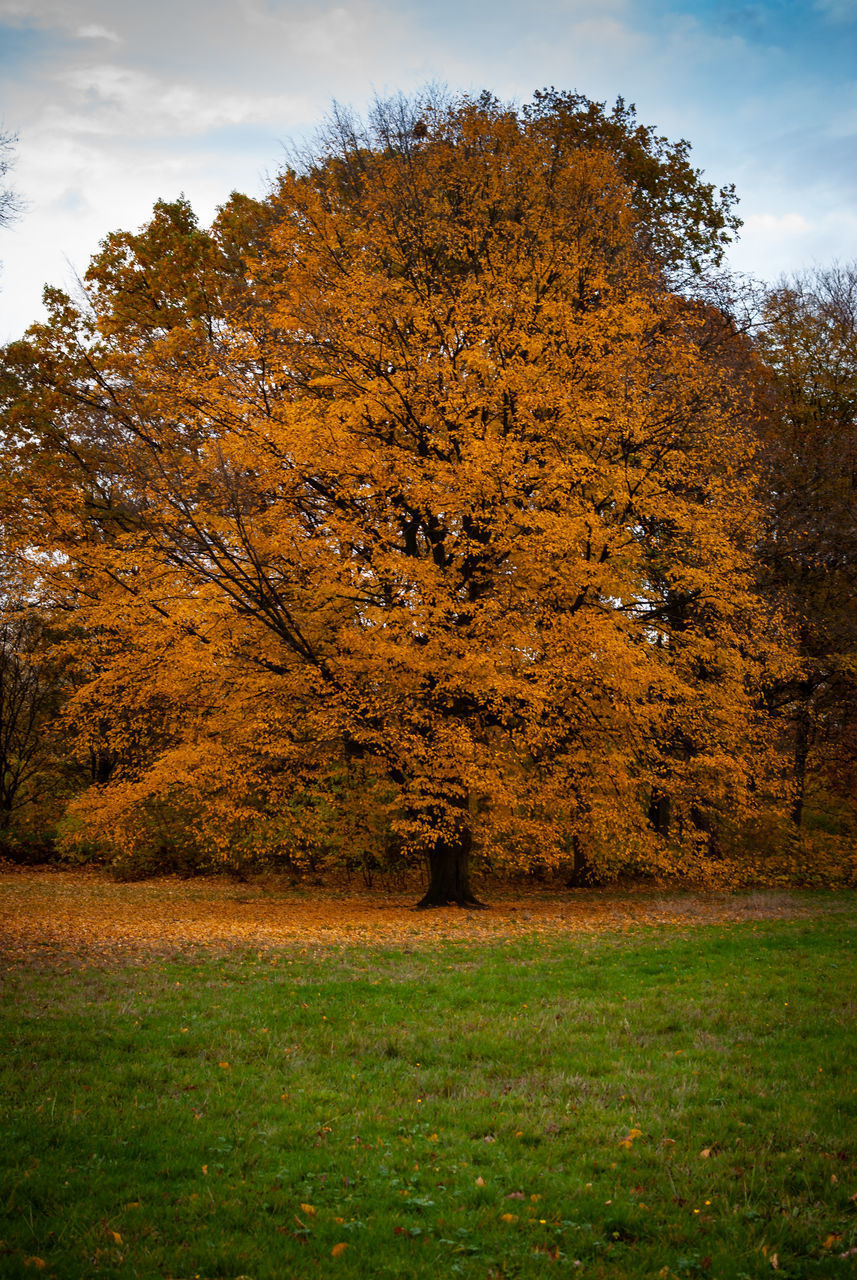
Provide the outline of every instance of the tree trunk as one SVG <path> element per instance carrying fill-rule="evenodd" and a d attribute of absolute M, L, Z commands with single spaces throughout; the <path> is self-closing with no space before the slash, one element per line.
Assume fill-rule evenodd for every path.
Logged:
<path fill-rule="evenodd" d="M 794 774 L 795 790 L 791 813 L 792 820 L 796 829 L 800 830 L 802 823 L 806 777 L 806 769 L 810 746 L 811 730 L 809 705 L 806 699 L 799 704 L 796 728 L 794 754 Z"/>
<path fill-rule="evenodd" d="M 466 814 L 462 813 L 454 837 L 438 836 L 429 852 L 430 882 L 427 892 L 417 905 L 421 909 L 452 905 L 470 908 L 483 908 L 484 904 L 478 901 L 471 889 L 469 872 L 472 837 Z"/>
<path fill-rule="evenodd" d="M 104 786 L 109 780 L 116 763 L 116 757 L 110 749 L 102 746 L 96 747 L 89 747 L 91 781 L 98 786 Z"/>
<path fill-rule="evenodd" d="M 690 819 L 696 830 L 702 832 L 707 838 L 707 852 L 710 857 L 718 859 L 722 858 L 722 849 L 718 832 L 716 815 L 706 811 L 694 803 L 690 809 Z"/>
<path fill-rule="evenodd" d="M 648 811 L 648 823 L 656 833 L 665 837 L 669 835 L 671 806 L 669 796 L 653 788 Z"/>
<path fill-rule="evenodd" d="M 571 872 L 566 882 L 566 886 L 570 888 L 586 887 L 593 882 L 592 869 L 587 857 L 582 842 L 576 832 L 572 837 L 573 862 Z"/>

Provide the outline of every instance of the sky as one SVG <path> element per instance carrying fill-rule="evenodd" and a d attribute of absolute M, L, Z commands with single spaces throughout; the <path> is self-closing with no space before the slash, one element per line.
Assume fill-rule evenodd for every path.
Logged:
<path fill-rule="evenodd" d="M 525 103 L 536 89 L 552 85 L 612 104 L 618 94 L 636 105 L 638 118 L 671 139 L 688 138 L 694 162 L 717 185 L 735 182 L 745 227 L 729 259 L 734 269 L 772 281 L 807 267 L 857 259 L 857 0 L 499 0 L 12 0 L 0 0 L 0 130 L 17 135 L 15 168 L 9 177 L 24 206 L 16 223 L 0 230 L 0 343 L 13 339 L 43 314 L 40 299 L 45 282 L 71 290 L 104 235 L 144 224 L 156 200 L 186 194 L 204 225 L 233 190 L 262 196 L 293 146 L 310 139 L 335 101 L 364 112 L 373 99 L 444 83 L 452 92 L 489 90 L 505 101 Z"/>

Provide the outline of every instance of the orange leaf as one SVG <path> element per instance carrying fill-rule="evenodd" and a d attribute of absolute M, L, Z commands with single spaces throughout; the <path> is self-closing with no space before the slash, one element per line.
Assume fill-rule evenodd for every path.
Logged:
<path fill-rule="evenodd" d="M 310 1204 L 301 1203 L 299 1207 L 303 1213 L 309 1216 L 316 1216 L 316 1210 L 314 1206 Z"/>
<path fill-rule="evenodd" d="M 508 1223 L 513 1223 L 517 1221 L 517 1216 L 510 1213 L 506 1213 L 501 1216 L 501 1221 Z"/>
<path fill-rule="evenodd" d="M 348 1246 L 346 1242 L 341 1242 L 334 1245 L 331 1251 L 331 1255 L 334 1257 L 338 1257 L 346 1250 Z"/>
<path fill-rule="evenodd" d="M 116 1244 L 121 1245 L 123 1241 L 120 1233 L 112 1230 L 111 1229 L 110 1234 L 113 1240 Z"/>

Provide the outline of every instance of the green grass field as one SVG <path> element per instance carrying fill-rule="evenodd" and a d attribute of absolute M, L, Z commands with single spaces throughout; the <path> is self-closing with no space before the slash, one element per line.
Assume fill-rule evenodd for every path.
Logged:
<path fill-rule="evenodd" d="M 3 974 L 0 1163 L 0 1274 L 76 1280 L 92 1276 L 199 1278 L 381 1277 L 676 1277 L 847 1276 L 857 1269 L 857 986 L 853 908 L 812 920 L 648 930 L 561 940 L 400 948 L 294 949 L 204 960 L 124 962 L 111 968 L 14 968 Z"/>

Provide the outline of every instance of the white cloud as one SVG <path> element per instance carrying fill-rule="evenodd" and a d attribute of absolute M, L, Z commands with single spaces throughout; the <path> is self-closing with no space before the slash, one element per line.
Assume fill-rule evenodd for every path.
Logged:
<path fill-rule="evenodd" d="M 121 38 L 113 31 L 99 23 L 89 23 L 79 28 L 75 31 L 75 35 L 79 38 L 84 39 L 103 39 L 115 43 L 121 43 Z"/>
<path fill-rule="evenodd" d="M 782 240 L 806 233 L 812 229 L 812 225 L 801 213 L 788 212 L 780 214 L 767 213 L 751 214 L 744 219 L 743 236 L 751 236 L 773 238 Z"/>
<path fill-rule="evenodd" d="M 847 209 L 832 210 L 813 204 L 800 211 L 746 213 L 740 240 L 728 255 L 735 268 L 773 282 L 783 275 L 792 275 L 813 264 L 828 265 L 834 261 L 853 261 L 857 256 L 857 213 Z"/>
<path fill-rule="evenodd" d="M 96 64 L 69 70 L 63 78 L 71 93 L 62 104 L 58 103 L 46 113 L 46 122 L 73 134 L 99 134 L 116 137 L 152 139 L 156 135 L 189 137 L 227 126 L 278 120 L 286 122 L 299 120 L 308 107 L 307 100 L 297 95 L 254 95 L 250 93 L 214 93 L 186 84 L 171 83 L 161 78 L 115 64 Z"/>

